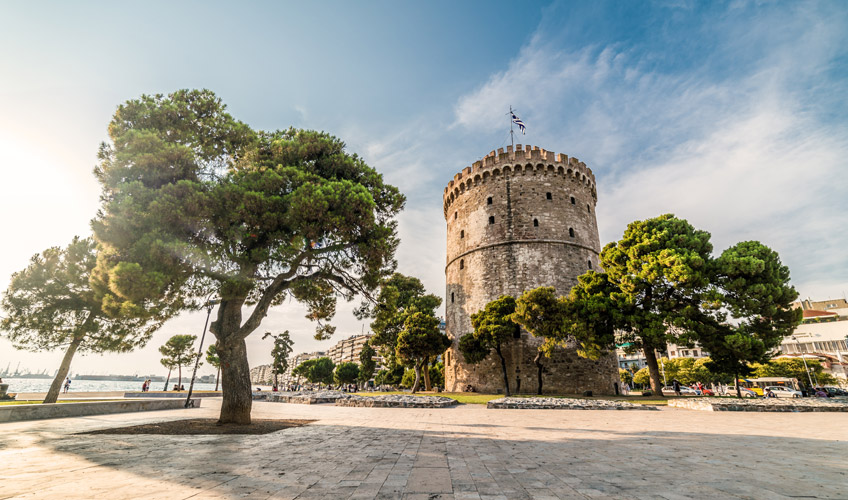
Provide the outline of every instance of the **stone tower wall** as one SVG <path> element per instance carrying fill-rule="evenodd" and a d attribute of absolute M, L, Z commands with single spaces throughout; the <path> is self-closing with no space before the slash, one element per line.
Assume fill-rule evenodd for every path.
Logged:
<path fill-rule="evenodd" d="M 504 387 L 499 359 L 493 354 L 477 365 L 466 365 L 458 349 L 458 338 L 472 331 L 470 315 L 480 310 L 490 301 L 505 294 L 517 297 L 526 290 L 542 286 L 554 286 L 559 294 L 566 294 L 577 282 L 577 277 L 590 268 L 598 269 L 600 246 L 595 213 L 597 197 L 594 174 L 579 160 L 534 147 L 518 145 L 493 152 L 455 176 L 444 192 L 444 214 L 447 222 L 446 311 L 446 330 L 454 343 L 445 355 L 446 390 L 462 392 L 468 384 L 483 392 L 496 392 Z M 543 361 L 546 368 L 543 384 L 545 393 L 576 393 L 589 389 L 599 393 L 612 393 L 618 377 L 615 355 L 611 354 L 594 361 L 578 357 L 574 345 Z M 516 382 L 520 379 L 520 392 L 537 392 L 537 372 L 533 360 L 542 341 L 523 331 L 521 339 L 509 343 L 504 353 L 511 390 L 516 391 Z"/>

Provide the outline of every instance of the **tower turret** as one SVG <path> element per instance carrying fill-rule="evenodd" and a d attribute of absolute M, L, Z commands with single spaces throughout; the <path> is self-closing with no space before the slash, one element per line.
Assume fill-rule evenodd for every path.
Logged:
<path fill-rule="evenodd" d="M 501 364 L 491 356 L 475 366 L 465 363 L 458 349 L 458 338 L 472 331 L 470 315 L 480 310 L 490 301 L 505 294 L 517 297 L 526 290 L 542 286 L 554 286 L 559 294 L 566 294 L 577 282 L 577 277 L 589 269 L 598 269 L 600 245 L 595 214 L 597 194 L 593 172 L 577 159 L 535 147 L 518 145 L 493 152 L 456 175 L 444 191 L 444 214 L 447 222 L 446 309 L 446 331 L 454 342 L 445 355 L 446 390 L 462 391 L 469 385 L 479 391 L 496 392 L 502 388 Z M 612 393 L 619 376 L 614 352 L 596 361 L 579 358 L 573 345 L 545 361 L 544 392 L 575 393 L 590 390 L 600 393 Z M 510 343 L 505 353 L 511 389 L 523 392 L 536 392 L 538 385 L 534 360 L 540 340 L 523 331 L 520 338 Z"/>

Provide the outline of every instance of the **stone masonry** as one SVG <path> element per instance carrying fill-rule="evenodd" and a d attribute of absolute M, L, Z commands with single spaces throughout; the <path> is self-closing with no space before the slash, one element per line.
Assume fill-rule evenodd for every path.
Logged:
<path fill-rule="evenodd" d="M 469 385 L 478 391 L 495 393 L 503 388 L 500 362 L 494 354 L 477 365 L 466 365 L 458 349 L 458 338 L 472 331 L 470 315 L 480 310 L 490 301 L 505 294 L 517 297 L 526 290 L 542 286 L 554 286 L 559 294 L 566 294 L 577 282 L 577 277 L 590 269 L 598 269 L 600 245 L 595 214 L 597 195 L 594 175 L 586 165 L 575 158 L 529 146 L 515 145 L 493 152 L 456 175 L 444 191 L 444 214 L 447 223 L 446 308 L 446 331 L 454 342 L 445 354 L 446 390 L 463 391 Z M 596 361 L 578 357 L 575 345 L 571 346 L 544 360 L 543 392 L 548 393 L 579 393 L 589 389 L 600 394 L 613 394 L 618 375 L 615 354 L 611 353 Z M 511 391 L 534 394 L 537 390 L 537 369 L 533 362 L 540 340 L 522 330 L 521 338 L 509 343 L 504 352 Z"/>

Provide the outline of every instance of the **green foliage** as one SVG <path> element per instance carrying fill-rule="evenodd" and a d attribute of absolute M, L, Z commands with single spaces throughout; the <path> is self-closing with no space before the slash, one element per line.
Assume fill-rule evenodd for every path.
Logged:
<path fill-rule="evenodd" d="M 334 374 L 334 380 L 336 384 L 351 384 L 357 381 L 360 375 L 359 365 L 352 362 L 344 362 L 336 366 Z"/>
<path fill-rule="evenodd" d="M 322 357 L 305 361 L 296 367 L 293 371 L 293 375 L 304 377 L 311 383 L 330 384 L 334 381 L 334 372 L 335 364 L 327 357 Z"/>
<path fill-rule="evenodd" d="M 711 353 L 711 369 L 743 375 L 749 373 L 749 363 L 763 363 L 769 359 L 786 336 L 790 334 L 800 322 L 803 311 L 789 308 L 798 295 L 790 283 L 789 269 L 781 264 L 778 254 L 758 241 L 746 241 L 728 248 L 714 263 L 716 288 L 712 293 L 710 306 L 717 321 L 720 325 L 704 333 L 699 340 L 700 344 Z M 727 321 L 727 314 L 734 319 L 734 325 Z"/>
<path fill-rule="evenodd" d="M 392 368 L 380 370 L 375 377 L 375 384 L 378 385 L 397 386 L 401 384 L 404 373 L 404 368 L 400 365 L 394 365 Z"/>
<path fill-rule="evenodd" d="M 581 346 L 577 351 L 580 356 L 595 360 L 599 359 L 602 354 L 614 348 L 617 333 L 627 327 L 626 319 L 631 311 L 627 306 L 614 299 L 617 289 L 610 281 L 607 274 L 590 271 L 578 277 L 578 284 L 572 288 L 568 297 L 558 299 L 563 322 L 562 329 L 555 331 L 555 335 L 551 340 L 561 343 L 567 339 L 559 337 L 564 334 L 575 339 Z"/>
<path fill-rule="evenodd" d="M 438 330 L 439 320 L 434 315 L 421 312 L 414 312 L 408 316 L 404 323 L 404 327 L 399 334 L 397 340 L 396 355 L 399 360 L 405 363 L 412 364 L 421 362 L 426 358 L 441 354 L 450 344 L 449 338 Z"/>
<path fill-rule="evenodd" d="M 444 363 L 440 361 L 429 367 L 429 373 L 431 384 L 435 387 L 437 386 L 443 388 L 445 387 L 444 368 Z"/>
<path fill-rule="evenodd" d="M 504 295 L 486 304 L 484 309 L 471 315 L 471 321 L 474 331 L 461 337 L 458 345 L 467 363 L 477 363 L 486 358 L 492 351 L 496 352 L 500 359 L 504 384 L 504 390 L 506 395 L 510 394 L 505 361 L 502 351 L 503 345 L 517 338 L 520 334 L 520 326 L 511 319 L 516 310 L 516 300 L 510 296 Z"/>
<path fill-rule="evenodd" d="M 459 351 L 461 352 L 466 363 L 472 364 L 476 364 L 484 360 L 491 352 L 489 347 L 479 338 L 472 333 L 468 333 L 460 337 L 459 342 Z"/>
<path fill-rule="evenodd" d="M 111 317 L 102 307 L 102 299 L 89 283 L 97 259 L 94 240 L 75 237 L 66 248 L 52 247 L 32 257 L 27 268 L 13 274 L 9 285 L 2 298 L 2 308 L 6 315 L 0 319 L 0 332 L 11 341 L 15 348 L 36 351 L 53 350 L 76 342 L 78 350 L 84 352 L 127 352 L 146 343 L 152 334 L 162 323 L 162 319 Z"/>
<path fill-rule="evenodd" d="M 395 353 L 398 360 L 402 363 L 413 365 L 416 372 L 416 381 L 413 387 L 413 393 L 417 390 L 420 379 L 420 370 L 426 360 L 431 357 L 437 356 L 450 346 L 450 339 L 438 330 L 439 319 L 434 316 L 432 311 L 423 312 L 417 311 L 408 315 L 404 323 L 404 327 L 398 335 Z"/>
<path fill-rule="evenodd" d="M 756 363 L 752 366 L 753 370 L 753 376 L 758 378 L 763 377 L 777 377 L 796 378 L 804 387 L 810 384 L 804 364 L 804 360 L 797 358 L 777 358 L 764 363 Z M 817 381 L 820 386 L 837 384 L 836 378 L 829 374 L 824 372 L 823 366 L 817 360 L 807 360 L 806 363 L 812 375 L 813 382 Z"/>
<path fill-rule="evenodd" d="M 271 352 L 272 356 L 272 371 L 274 374 L 274 383 L 277 384 L 277 376 L 285 372 L 288 368 L 288 358 L 292 351 L 293 344 L 293 340 L 291 340 L 289 330 L 283 332 L 275 335 L 270 332 L 266 332 L 262 339 L 270 337 L 275 341 Z"/>
<path fill-rule="evenodd" d="M 686 346 L 693 341 L 693 333 L 700 331 L 709 320 L 701 311 L 700 306 L 711 281 L 710 266 L 712 247 L 709 233 L 697 230 L 685 220 L 667 214 L 655 218 L 630 223 L 620 241 L 606 245 L 601 254 L 601 263 L 612 289 L 609 298 L 623 313 L 624 336 L 619 341 L 628 342 L 645 353 L 651 374 L 653 389 L 658 390 L 661 382 L 653 354 L 654 350 L 664 350 L 668 341 Z"/>
<path fill-rule="evenodd" d="M 644 367 L 637 371 L 633 376 L 633 383 L 638 384 L 644 386 L 650 384 L 650 376 L 649 372 L 648 367 Z"/>
<path fill-rule="evenodd" d="M 220 368 L 220 359 L 217 353 L 217 347 L 215 343 L 209 345 L 206 353 L 206 361 L 212 366 L 216 368 Z"/>
<path fill-rule="evenodd" d="M 373 359 L 376 354 L 375 350 L 371 347 L 370 342 L 365 342 L 359 356 L 360 361 L 359 370 L 359 380 L 364 383 L 371 379 L 373 377 L 376 366 L 376 361 Z"/>
<path fill-rule="evenodd" d="M 416 379 L 416 375 L 415 370 L 411 369 L 405 369 L 399 385 L 403 388 L 407 389 L 411 389 L 415 384 Z"/>
<path fill-rule="evenodd" d="M 619 371 L 620 379 L 623 383 L 630 384 L 633 380 L 633 375 L 630 371 L 623 369 L 620 368 Z"/>
<path fill-rule="evenodd" d="M 371 340 L 371 345 L 379 347 L 385 359 L 389 359 L 395 356 L 398 336 L 403 329 L 408 316 L 416 312 L 431 313 L 435 317 L 435 309 L 441 305 L 441 298 L 427 293 L 420 279 L 395 273 L 381 284 L 380 291 L 375 305 L 365 305 L 356 312 L 359 317 L 372 317 L 373 321 L 370 326 L 374 334 Z"/>
<path fill-rule="evenodd" d="M 143 96 L 119 106 L 109 127 L 109 142 L 101 146 L 96 174 L 102 188 L 102 206 L 92 225 L 100 250 L 92 281 L 104 311 L 164 320 L 183 310 L 200 308 L 211 290 L 220 298 L 217 317 L 209 329 L 216 337 L 228 386 L 221 409 L 221 422 L 250 423 L 250 376 L 244 339 L 259 327 L 269 308 L 292 298 L 306 305 L 309 319 L 317 322 L 316 337 L 323 340 L 333 333 L 333 327 L 324 323 L 334 315 L 338 296 L 350 301 L 356 293 L 370 294 L 395 267 L 394 253 L 398 244 L 395 217 L 404 205 L 405 198 L 357 155 L 346 152 L 344 142 L 326 133 L 292 129 L 269 132 L 255 131 L 229 114 L 220 99 L 208 90 L 181 90 L 168 95 Z"/>
<path fill-rule="evenodd" d="M 535 289 L 526 291 L 515 301 L 515 313 L 510 317 L 512 321 L 523 327 L 533 335 L 540 338 L 544 341 L 540 349 L 546 356 L 550 356 L 554 349 L 568 339 L 565 329 L 565 323 L 563 302 L 559 300 L 553 287 L 540 287 Z"/>
<path fill-rule="evenodd" d="M 160 346 L 159 351 L 163 357 L 160 361 L 166 368 L 180 368 L 194 363 L 198 356 L 194 349 L 194 344 L 198 337 L 194 335 L 174 335 L 164 345 Z"/>

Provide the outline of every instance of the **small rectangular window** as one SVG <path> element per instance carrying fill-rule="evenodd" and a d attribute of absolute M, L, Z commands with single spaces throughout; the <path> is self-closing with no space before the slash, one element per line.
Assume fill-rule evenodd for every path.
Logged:
<path fill-rule="evenodd" d="M 490 216 L 489 219 L 489 224 L 491 225 L 495 223 L 495 218 L 494 216 Z"/>
<path fill-rule="evenodd" d="M 488 197 L 487 200 L 487 205 L 491 205 L 493 203 L 493 199 L 492 197 Z"/>
<path fill-rule="evenodd" d="M 551 192 L 547 192 L 546 195 L 546 199 L 548 200 L 552 200 L 552 194 Z"/>
<path fill-rule="evenodd" d="M 460 238 L 463 239 L 464 237 L 464 230 L 461 230 L 460 234 Z"/>
<path fill-rule="evenodd" d="M 572 205 L 576 204 L 576 200 L 575 197 L 571 197 L 570 200 Z"/>

